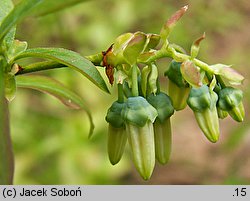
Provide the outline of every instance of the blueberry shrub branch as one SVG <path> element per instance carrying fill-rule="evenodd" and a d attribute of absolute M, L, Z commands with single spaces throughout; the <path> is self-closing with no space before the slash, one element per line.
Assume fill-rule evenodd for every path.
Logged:
<path fill-rule="evenodd" d="M 178 45 L 172 44 L 168 41 L 168 37 L 177 22 L 184 14 L 187 10 L 189 6 L 185 6 L 172 15 L 162 27 L 160 34 L 148 34 L 141 32 L 129 33 L 121 34 L 107 50 L 101 54 L 92 55 L 85 57 L 96 65 L 104 66 L 111 85 L 118 84 L 120 91 L 123 84 L 124 96 L 124 102 L 114 102 L 108 111 L 106 119 L 109 124 L 109 128 L 116 128 L 120 130 L 109 129 L 108 136 L 108 152 L 110 161 L 113 165 L 119 162 L 127 140 L 123 139 L 127 137 L 136 169 L 145 181 L 149 179 L 154 169 L 155 159 L 162 164 L 167 164 L 171 153 L 171 137 L 172 139 L 170 117 L 177 111 L 182 110 L 188 105 L 193 111 L 194 115 L 201 130 L 209 141 L 213 143 L 218 142 L 220 134 L 219 123 L 219 118 L 223 119 L 229 114 L 235 121 L 242 122 L 244 118 L 244 108 L 242 103 L 243 95 L 242 91 L 231 86 L 232 85 L 239 85 L 243 82 L 244 77 L 227 65 L 223 64 L 210 65 L 196 58 L 199 52 L 201 41 L 205 39 L 205 33 L 193 42 L 189 55 Z M 168 80 L 168 93 L 161 91 L 160 87 L 158 69 L 163 67 L 155 65 L 158 59 L 167 57 L 173 59 L 165 71 L 165 75 Z M 119 100 L 122 93 L 119 91 Z"/>
<path fill-rule="evenodd" d="M 132 33 L 125 33 L 117 37 L 114 42 L 107 50 L 97 54 L 84 57 L 77 53 L 63 48 L 38 48 L 28 49 L 27 42 L 15 40 L 16 23 L 26 16 L 31 9 L 40 3 L 43 9 L 47 7 L 52 1 L 34 0 L 24 0 L 14 6 L 11 0 L 1 0 L 5 3 L 0 4 L 0 10 L 6 10 L 6 15 L 0 16 L 0 158 L 0 184 L 13 184 L 14 164 L 9 127 L 8 105 L 15 97 L 17 88 L 26 88 L 38 90 L 54 96 L 67 106 L 73 109 L 82 109 L 86 111 L 90 122 L 89 138 L 93 132 L 94 124 L 88 108 L 82 99 L 73 91 L 57 81 L 45 76 L 33 75 L 25 75 L 35 72 L 66 67 L 76 71 L 81 74 L 103 91 L 110 93 L 106 83 L 95 66 L 104 66 L 110 85 L 117 85 L 118 94 L 117 101 L 111 104 L 107 112 L 106 119 L 108 123 L 108 154 L 111 164 L 115 165 L 121 160 L 125 147 L 128 142 L 135 167 L 143 179 L 148 180 L 152 175 L 156 160 L 161 164 L 166 164 L 169 160 L 171 153 L 172 139 L 171 116 L 177 111 L 183 110 L 187 105 L 192 109 L 198 124 L 205 137 L 212 143 L 218 142 L 220 135 L 219 120 L 230 116 L 236 121 L 241 123 L 244 119 L 243 92 L 232 85 L 241 85 L 244 77 L 227 65 L 223 64 L 210 65 L 197 59 L 201 41 L 205 39 L 205 33 L 193 42 L 189 56 L 181 46 L 169 42 L 168 37 L 178 21 L 187 12 L 188 6 L 184 6 L 170 17 L 163 26 L 159 34 L 138 32 Z M 164 75 L 168 81 L 168 92 L 162 91 L 159 80 L 159 68 L 165 68 Z M 20 65 L 20 61 L 29 57 L 41 58 L 46 61 L 31 63 L 25 66 Z M 162 67 L 157 65 L 157 60 L 166 57 L 174 59 L 169 64 Z M 53 1 L 55 7 L 51 6 L 49 12 L 67 6 L 64 1 Z M 42 14 L 47 13 L 44 9 Z M 75 3 L 71 1 L 70 5 Z"/>

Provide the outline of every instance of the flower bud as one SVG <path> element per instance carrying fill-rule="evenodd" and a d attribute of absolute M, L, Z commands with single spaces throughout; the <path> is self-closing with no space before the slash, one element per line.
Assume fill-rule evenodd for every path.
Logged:
<path fill-rule="evenodd" d="M 244 107 L 242 101 L 243 97 L 243 93 L 241 90 L 230 87 L 226 87 L 219 92 L 219 99 L 218 104 L 219 108 L 223 110 L 223 111 L 227 111 L 229 114 L 235 121 L 242 122 L 244 118 L 245 114 Z"/>
<path fill-rule="evenodd" d="M 172 116 L 174 112 L 174 108 L 173 108 L 171 99 L 170 98 L 167 94 L 160 92 L 162 93 L 160 93 L 156 95 L 152 95 L 154 94 L 149 95 L 147 99 L 150 104 L 156 109 L 158 114 L 157 119 L 162 123 L 164 123 L 166 119 L 171 117 Z"/>
<path fill-rule="evenodd" d="M 155 122 L 154 123 L 154 131 L 155 151 L 157 161 L 162 164 L 166 164 L 169 160 L 171 151 L 171 145 L 172 141 L 171 130 L 170 116 L 172 116 L 174 112 L 174 108 L 173 108 L 171 99 L 167 95 L 163 93 L 160 93 L 156 95 L 151 94 L 148 98 L 148 102 L 156 108 L 158 115 Z"/>
<path fill-rule="evenodd" d="M 168 118 L 164 121 L 166 122 L 161 123 L 159 119 L 156 119 L 155 123 L 154 121 L 154 134 L 155 148 L 155 152 L 156 158 L 159 163 L 163 165 L 167 163 L 168 163 L 170 157 L 172 145 L 172 138 L 171 125 L 170 118 Z"/>
<path fill-rule="evenodd" d="M 113 165 L 117 164 L 120 160 L 124 152 L 124 150 L 127 140 L 127 136 L 125 131 L 125 127 L 123 119 L 121 115 L 121 113 L 124 107 L 124 103 L 120 103 L 116 101 L 112 105 L 109 109 L 106 117 L 106 121 L 109 123 L 108 134 L 108 153 L 109 159 L 112 165 Z"/>
<path fill-rule="evenodd" d="M 185 108 L 187 104 L 186 101 L 188 97 L 190 90 L 191 90 L 187 82 L 183 79 L 180 68 L 181 68 L 181 62 L 172 61 L 170 64 L 169 68 L 165 73 L 165 75 L 169 78 L 168 89 L 168 93 L 171 98 L 175 110 L 181 110 Z"/>
<path fill-rule="evenodd" d="M 155 163 L 155 154 L 154 137 L 153 122 L 157 116 L 157 112 L 155 108 L 147 102 L 145 98 L 138 96 L 140 97 L 129 97 L 127 100 L 126 105 L 122 113 L 123 118 L 125 122 L 126 130 L 131 150 L 133 158 L 133 161 L 137 170 L 145 181 L 146 180 L 149 179 L 153 171 Z"/>
<path fill-rule="evenodd" d="M 226 118 L 228 116 L 228 112 L 223 110 L 218 107 L 217 106 L 217 110 L 218 116 L 221 120 L 222 119 Z"/>
<path fill-rule="evenodd" d="M 187 103 L 194 113 L 199 126 L 209 141 L 214 142 L 218 141 L 219 137 L 219 123 L 216 105 L 218 98 L 217 94 L 214 92 L 209 90 L 209 88 L 205 85 L 201 86 L 203 87 L 197 88 L 192 88 Z"/>
<path fill-rule="evenodd" d="M 174 109 L 178 111 L 181 110 L 182 110 L 186 107 L 187 103 L 188 102 L 186 102 L 190 92 L 191 88 L 189 87 L 179 87 L 174 83 L 170 80 L 169 79 L 168 86 L 168 93 L 172 100 Z"/>
<path fill-rule="evenodd" d="M 149 88 L 151 93 L 156 94 L 157 90 L 157 86 L 158 72 L 157 66 L 154 64 L 152 64 L 151 67 L 151 71 L 148 78 L 148 82 Z"/>
<path fill-rule="evenodd" d="M 127 140 L 127 137 L 125 127 L 118 128 L 114 127 L 110 124 L 109 123 L 108 134 L 108 153 L 109 159 L 112 165 L 114 165 L 118 163 L 122 157 Z"/>

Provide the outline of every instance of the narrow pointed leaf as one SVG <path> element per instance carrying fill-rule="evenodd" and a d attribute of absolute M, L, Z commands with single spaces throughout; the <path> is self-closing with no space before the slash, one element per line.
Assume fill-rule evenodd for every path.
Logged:
<path fill-rule="evenodd" d="M 33 15 L 38 16 L 42 16 L 56 12 L 60 11 L 67 8 L 86 1 L 88 0 L 43 0 L 43 2 L 33 11 Z"/>
<path fill-rule="evenodd" d="M 22 75 L 24 76 L 17 76 L 16 78 L 17 86 L 23 88 L 28 88 L 38 90 L 42 92 L 47 93 L 55 97 L 60 100 L 63 104 L 71 108 L 76 109 L 82 109 L 86 111 L 90 121 L 90 129 L 89 136 L 91 136 L 93 132 L 94 126 L 93 122 L 92 117 L 88 108 L 84 103 L 82 99 L 76 94 L 74 92 L 67 88 L 57 81 L 47 77 L 43 76 L 33 75 L 26 76 Z"/>
<path fill-rule="evenodd" d="M 19 4 L 15 6 L 13 10 L 5 17 L 0 26 L 0 41 L 4 40 L 3 39 L 10 30 L 21 20 L 28 15 L 32 8 L 33 8 L 43 0 L 24 0 L 19 3 Z"/>
<path fill-rule="evenodd" d="M 162 28 L 160 34 L 163 41 L 165 41 L 175 25 L 176 25 L 177 21 L 182 17 L 187 10 L 188 9 L 188 5 L 187 5 L 183 7 L 172 15 L 166 22 Z"/>
<path fill-rule="evenodd" d="M 3 20 L 9 13 L 13 8 L 14 6 L 11 0 L 1 0 L 0 7 L 0 26 Z M 16 29 L 14 26 L 7 34 L 4 39 L 4 47 L 8 50 L 10 46 L 11 46 L 15 36 Z"/>
<path fill-rule="evenodd" d="M 13 8 L 13 4 L 11 0 L 1 0 L 0 7 L 0 24 L 1 24 L 3 20 Z"/>
<path fill-rule="evenodd" d="M 15 38 L 16 30 L 16 26 L 14 26 L 6 35 L 4 38 L 3 45 L 6 49 L 7 50 L 9 50 L 12 45 Z"/>
<path fill-rule="evenodd" d="M 104 80 L 95 66 L 88 60 L 77 53 L 66 49 L 60 48 L 36 48 L 32 49 L 29 49 L 18 55 L 14 60 L 17 60 L 22 58 L 31 57 L 36 57 L 48 59 L 52 60 L 70 67 L 79 72 L 85 76 L 97 86 L 104 91 L 109 93 L 109 91 L 106 84 Z"/>
<path fill-rule="evenodd" d="M 200 46 L 201 41 L 205 39 L 205 33 L 203 33 L 203 35 L 199 38 L 195 40 L 191 47 L 191 58 L 193 58 L 197 57 L 197 56 L 199 52 Z"/>

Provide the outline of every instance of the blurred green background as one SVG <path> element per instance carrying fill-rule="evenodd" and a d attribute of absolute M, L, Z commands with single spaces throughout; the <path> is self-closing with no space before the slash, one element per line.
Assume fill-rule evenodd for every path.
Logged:
<path fill-rule="evenodd" d="M 233 64 L 233 67 L 244 75 L 246 79 L 241 88 L 245 93 L 244 102 L 247 116 L 242 124 L 236 123 L 229 117 L 221 122 L 221 137 L 218 143 L 214 144 L 208 142 L 199 129 L 195 121 L 192 111 L 188 108 L 180 112 L 176 112 L 172 119 L 173 147 L 170 163 L 164 166 L 157 164 L 151 179 L 147 182 L 143 181 L 136 172 L 131 160 L 128 147 L 120 163 L 114 167 L 109 163 L 106 144 L 107 138 L 107 124 L 105 120 L 106 111 L 115 99 L 115 95 L 111 96 L 101 91 L 81 75 L 68 69 L 59 69 L 41 73 L 54 77 L 81 95 L 92 112 L 95 124 L 94 138 L 87 140 L 89 125 L 87 117 L 84 111 L 71 110 L 67 108 L 54 98 L 36 91 L 20 89 L 14 101 L 10 104 L 12 137 L 15 151 L 15 184 L 250 184 L 250 120 L 249 107 L 250 99 L 249 80 L 250 70 L 249 66 L 250 44 L 250 1 L 246 0 L 189 0 L 157 0 L 92 0 L 44 17 L 27 19 L 18 26 L 17 39 L 28 41 L 30 47 L 62 47 L 77 51 L 83 55 L 93 54 L 107 49 L 116 37 L 122 33 L 138 31 L 158 33 L 166 19 L 182 6 L 189 4 L 189 9 L 171 34 L 170 41 L 178 44 L 189 50 L 190 46 L 194 40 L 206 32 L 206 38 L 202 43 L 199 58 L 210 64 L 219 63 Z M 167 67 L 169 60 L 161 60 L 159 64 L 163 72 Z M 166 82 L 162 75 L 163 90 L 166 90 Z M 115 89 L 111 88 L 112 94 L 116 93 Z M 104 74 L 104 69 L 100 68 L 100 72 Z"/>

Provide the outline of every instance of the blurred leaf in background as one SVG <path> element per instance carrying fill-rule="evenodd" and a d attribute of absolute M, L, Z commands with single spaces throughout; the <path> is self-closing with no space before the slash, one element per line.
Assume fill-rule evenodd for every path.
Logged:
<path fill-rule="evenodd" d="M 96 129 L 92 139 L 87 139 L 89 125 L 86 114 L 82 111 L 72 111 L 62 105 L 56 99 L 37 92 L 26 90 L 19 90 L 14 101 L 10 104 L 11 114 L 11 127 L 16 159 L 16 165 L 15 184 L 22 184 L 250 184 L 249 168 L 250 164 L 250 123 L 249 104 L 250 100 L 249 81 L 250 70 L 249 66 L 250 42 L 249 36 L 250 30 L 249 25 L 250 2 L 245 0 L 233 1 L 227 1 L 183 0 L 179 1 L 169 0 L 118 0 L 94 0 L 81 3 L 56 13 L 37 18 L 29 18 L 19 25 L 17 31 L 17 38 L 29 42 L 29 47 L 61 47 L 77 51 L 82 55 L 88 55 L 106 50 L 117 36 L 126 32 L 140 31 L 154 33 L 159 33 L 160 29 L 167 18 L 175 11 L 184 5 L 189 4 L 189 10 L 173 31 L 170 37 L 171 41 L 182 46 L 187 50 L 192 46 L 192 41 L 206 31 L 206 38 L 201 45 L 199 58 L 212 64 L 220 62 L 230 64 L 247 78 L 242 87 L 245 94 L 244 99 L 246 110 L 246 120 L 240 125 L 228 118 L 221 123 L 221 140 L 216 144 L 210 144 L 203 138 L 192 114 L 189 109 L 176 113 L 172 121 L 173 139 L 173 150 L 169 164 L 165 166 L 157 166 L 150 181 L 146 182 L 142 181 L 137 174 L 129 158 L 129 152 L 125 150 L 125 155 L 117 166 L 110 165 L 107 155 L 107 124 L 104 119 L 107 110 L 113 101 L 115 97 L 104 93 L 80 75 L 67 69 L 53 70 L 39 74 L 50 75 L 81 94 L 92 113 Z M 163 69 L 160 79 L 164 84 L 163 73 L 169 64 L 169 60 L 160 60 L 159 65 Z M 99 67 L 100 72 L 106 79 L 104 69 Z M 115 93 L 115 89 L 111 88 L 111 92 Z"/>

